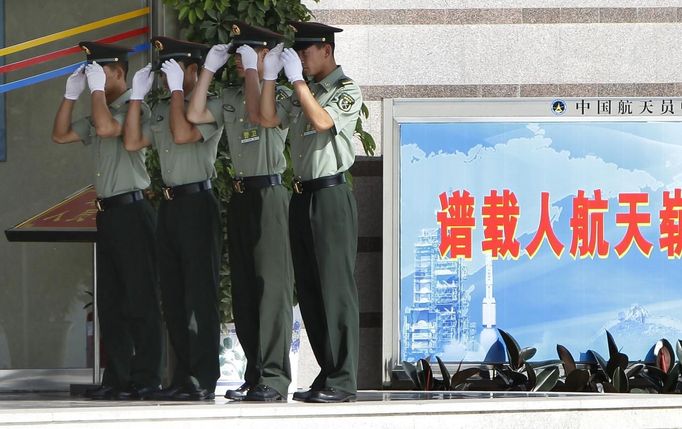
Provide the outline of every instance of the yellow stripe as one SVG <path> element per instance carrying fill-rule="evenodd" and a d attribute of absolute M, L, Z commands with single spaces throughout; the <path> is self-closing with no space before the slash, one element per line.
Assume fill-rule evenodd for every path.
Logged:
<path fill-rule="evenodd" d="M 4 56 L 44 44 L 96 29 L 141 16 L 149 14 L 150 8 L 146 7 L 140 9 L 97 21 L 49 35 L 38 38 L 0 49 L 0 56 Z"/>

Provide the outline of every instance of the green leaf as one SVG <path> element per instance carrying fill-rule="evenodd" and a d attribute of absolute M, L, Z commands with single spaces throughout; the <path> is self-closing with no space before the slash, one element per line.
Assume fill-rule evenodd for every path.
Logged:
<path fill-rule="evenodd" d="M 214 4 L 214 1 L 212 0 L 205 0 L 203 8 L 208 12 L 209 10 L 213 8 Z"/>
<path fill-rule="evenodd" d="M 440 370 L 443 381 L 443 386 L 445 390 L 450 390 L 451 383 L 450 380 L 451 378 L 446 366 L 441 359 L 437 356 L 436 357 Z"/>
<path fill-rule="evenodd" d="M 431 367 L 429 363 L 426 359 L 420 359 L 417 363 L 417 373 L 419 377 L 421 385 L 424 391 L 429 391 L 433 389 L 433 373 Z"/>
<path fill-rule="evenodd" d="M 524 348 L 520 350 L 520 356 L 523 362 L 526 362 L 531 359 L 536 353 L 537 352 L 536 348 L 528 347 L 530 348 Z"/>
<path fill-rule="evenodd" d="M 419 376 L 418 375 L 416 366 L 409 362 L 405 361 L 403 361 L 403 367 L 405 371 L 405 372 L 412 381 L 415 386 L 418 390 L 421 390 L 422 388 Z"/>
<path fill-rule="evenodd" d="M 498 330 L 505 344 L 509 360 L 509 364 L 512 369 L 518 369 L 522 364 L 520 353 L 520 348 L 517 342 L 513 337 L 503 330 L 498 328 Z"/>
<path fill-rule="evenodd" d="M 629 384 L 628 379 L 625 374 L 622 368 L 619 366 L 616 367 L 612 376 L 613 384 L 614 389 L 619 393 L 627 393 L 629 390 Z"/>
<path fill-rule="evenodd" d="M 610 359 L 619 352 L 618 348 L 613 338 L 613 337 L 607 329 L 606 331 L 607 339 L 608 343 L 609 355 Z"/>
<path fill-rule="evenodd" d="M 585 370 L 580 369 L 576 369 L 569 373 L 566 377 L 564 385 L 564 391 L 575 392 L 580 392 L 584 391 L 589 383 L 589 373 Z"/>
<path fill-rule="evenodd" d="M 676 387 L 679 380 L 680 372 L 680 364 L 678 361 L 672 368 L 668 374 L 668 376 L 662 390 L 662 393 L 672 393 Z"/>
<path fill-rule="evenodd" d="M 593 350 L 588 350 L 587 354 L 593 358 L 596 362 L 597 366 L 597 369 L 603 373 L 606 377 L 609 377 L 609 375 L 606 371 L 607 367 L 607 364 L 603 357 L 600 354 Z"/>
<path fill-rule="evenodd" d="M 204 9 L 199 6 L 198 7 L 194 9 L 196 16 L 198 19 L 203 20 L 205 15 L 205 13 Z"/>
<path fill-rule="evenodd" d="M 636 377 L 645 367 L 646 366 L 642 363 L 637 363 L 628 367 L 625 371 L 626 376 L 629 378 Z"/>
<path fill-rule="evenodd" d="M 537 381 L 535 387 L 531 390 L 537 392 L 547 392 L 552 390 L 556 384 L 559 379 L 560 372 L 558 367 L 552 368 L 547 368 L 541 371 L 537 376 Z"/>
<path fill-rule="evenodd" d="M 557 344 L 557 352 L 562 362 L 564 369 L 564 374 L 568 375 L 577 368 L 574 359 L 569 351 L 563 345 Z"/>
<path fill-rule="evenodd" d="M 191 23 L 189 24 L 194 24 L 196 20 L 196 13 L 194 9 L 191 9 L 188 14 L 188 21 Z"/>
<path fill-rule="evenodd" d="M 451 390 L 452 389 L 465 382 L 471 377 L 480 373 L 480 369 L 473 367 L 471 368 L 467 368 L 463 370 L 456 372 L 452 377 L 450 381 Z"/>
<path fill-rule="evenodd" d="M 181 21 L 186 17 L 190 10 L 189 6 L 185 5 L 180 10 L 178 16 L 178 20 Z"/>

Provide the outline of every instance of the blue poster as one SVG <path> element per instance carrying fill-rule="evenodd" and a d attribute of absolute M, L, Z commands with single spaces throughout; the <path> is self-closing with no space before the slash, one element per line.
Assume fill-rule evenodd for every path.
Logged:
<path fill-rule="evenodd" d="M 608 356 L 605 329 L 612 333 L 620 349 L 633 360 L 643 359 L 653 344 L 663 337 L 672 342 L 682 338 L 682 228 L 682 122 L 639 122 L 559 121 L 534 123 L 507 122 L 402 123 L 400 129 L 400 196 L 401 360 L 413 360 L 436 355 L 449 362 L 482 361 L 499 328 L 511 333 L 522 347 L 537 347 L 536 360 L 557 359 L 556 344 L 563 344 L 577 358 L 590 348 Z"/>

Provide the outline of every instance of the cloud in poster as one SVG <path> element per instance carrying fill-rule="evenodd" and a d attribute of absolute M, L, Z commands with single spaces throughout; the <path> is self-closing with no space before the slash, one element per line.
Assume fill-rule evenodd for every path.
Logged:
<path fill-rule="evenodd" d="M 482 239 L 480 209 L 483 197 L 493 189 L 509 189 L 516 193 L 521 211 L 516 237 L 536 232 L 540 210 L 540 194 L 549 191 L 552 204 L 575 194 L 577 190 L 584 189 L 590 197 L 597 183 L 604 198 L 615 198 L 621 192 L 660 191 L 671 186 L 654 176 L 653 172 L 635 168 L 622 168 L 614 162 L 608 162 L 598 156 L 590 154 L 574 158 L 568 150 L 558 150 L 552 146 L 552 139 L 546 136 L 545 130 L 539 124 L 528 124 L 530 136 L 513 138 L 489 147 L 477 142 L 452 142 L 452 148 L 470 148 L 464 151 L 426 153 L 420 147 L 418 142 L 406 142 L 401 147 L 401 220 L 402 236 L 401 276 L 409 275 L 413 270 L 413 245 L 421 228 L 437 226 L 435 214 L 439 207 L 439 193 L 466 189 L 476 197 L 476 227 L 473 238 L 474 248 L 474 257 L 469 266 L 469 273 L 479 269 L 483 264 L 482 254 L 476 251 Z M 682 146 L 666 145 L 669 159 L 682 160 Z M 560 215 L 558 207 L 552 207 L 551 218 L 555 219 Z M 575 141 L 577 145 L 599 143 Z M 675 182 L 682 183 L 682 176 L 678 175 Z M 611 204 L 610 210 L 618 209 Z"/>

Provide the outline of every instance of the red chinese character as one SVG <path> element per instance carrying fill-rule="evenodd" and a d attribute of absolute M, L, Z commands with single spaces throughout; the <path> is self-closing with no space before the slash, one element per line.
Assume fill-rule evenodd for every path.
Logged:
<path fill-rule="evenodd" d="M 660 238 L 659 240 L 661 251 L 667 250 L 667 255 L 669 259 L 678 258 L 682 257 L 682 190 L 677 187 L 674 191 L 674 198 L 669 191 L 664 192 L 663 197 L 663 208 L 660 212 Z"/>
<path fill-rule="evenodd" d="M 475 227 L 474 210 L 474 199 L 467 190 L 462 192 L 458 191 L 452 193 L 449 198 L 445 192 L 439 195 L 442 211 L 437 212 L 437 220 L 441 227 L 441 236 L 439 248 L 442 257 L 446 257 L 449 251 L 451 259 L 456 259 L 463 257 L 466 259 L 471 259 L 472 251 L 472 231 Z"/>
<path fill-rule="evenodd" d="M 502 195 L 498 195 L 496 190 L 492 190 L 489 196 L 484 197 L 484 203 L 482 207 L 482 220 L 484 228 L 482 246 L 482 251 L 491 251 L 491 255 L 493 259 L 497 259 L 498 255 L 505 257 L 510 254 L 513 259 L 518 258 L 520 251 L 520 243 L 516 240 L 515 235 L 520 211 L 515 193 L 505 189 Z"/>
<path fill-rule="evenodd" d="M 614 249 L 619 258 L 626 254 L 634 241 L 641 253 L 648 257 L 650 255 L 653 245 L 644 238 L 639 230 L 639 226 L 650 226 L 651 216 L 649 213 L 637 213 L 637 205 L 648 205 L 650 196 L 646 193 L 624 193 L 619 195 L 619 204 L 622 206 L 629 206 L 629 213 L 616 213 L 616 223 L 620 226 L 628 226 L 625 235 L 621 242 L 614 246 Z"/>
<path fill-rule="evenodd" d="M 609 251 L 609 244 L 604 238 L 604 214 L 608 209 L 608 200 L 601 199 L 601 190 L 594 190 L 594 199 L 591 200 L 585 197 L 585 190 L 579 190 L 577 196 L 573 200 L 573 215 L 570 221 L 570 226 L 573 232 L 570 253 L 575 260 L 577 253 L 582 258 L 589 256 L 593 258 L 596 250 L 597 255 L 601 258 L 607 258 Z"/>
<path fill-rule="evenodd" d="M 534 237 L 525 249 L 531 259 L 533 258 L 539 249 L 545 237 L 546 237 L 549 244 L 555 256 L 559 259 L 565 247 L 558 239 L 554 233 L 549 215 L 549 192 L 542 192 L 541 196 L 542 200 L 541 208 L 540 223 L 537 231 Z"/>

